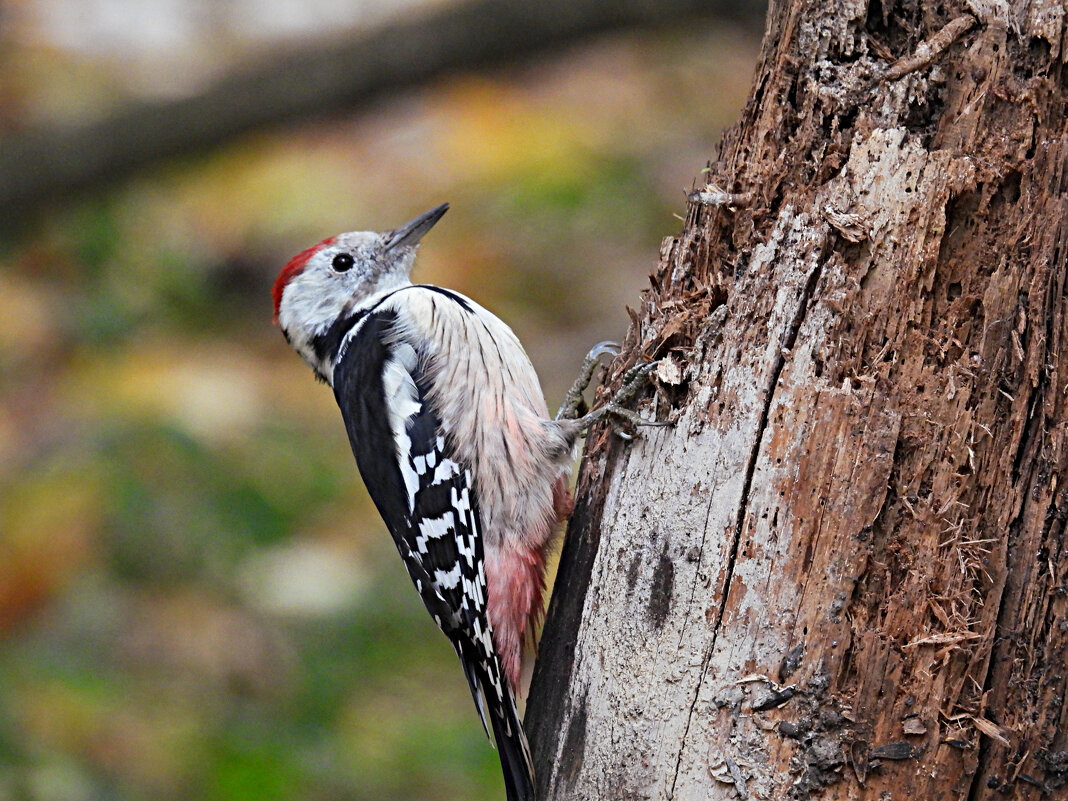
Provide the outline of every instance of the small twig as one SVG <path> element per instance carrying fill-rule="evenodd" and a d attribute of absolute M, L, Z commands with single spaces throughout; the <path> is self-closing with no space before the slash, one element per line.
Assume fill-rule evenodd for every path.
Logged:
<path fill-rule="evenodd" d="M 708 184 L 705 189 L 692 192 L 687 197 L 688 201 L 709 206 L 725 206 L 729 208 L 745 208 L 752 202 L 753 196 L 751 192 L 735 193 L 729 193 L 714 184 Z"/>
<path fill-rule="evenodd" d="M 955 644 L 970 640 L 981 639 L 982 635 L 976 632 L 964 631 L 959 632 L 946 632 L 938 633 L 917 639 L 901 646 L 902 650 L 913 648 L 923 645 L 932 645 Z"/>
<path fill-rule="evenodd" d="M 986 718 L 979 716 L 970 716 L 972 722 L 981 733 L 995 740 L 1006 747 L 1010 747 L 1011 743 L 1005 736 L 1005 730 L 1001 727 Z"/>
<path fill-rule="evenodd" d="M 884 76 L 885 81 L 897 80 L 915 71 L 928 66 L 961 36 L 976 24 L 976 20 L 973 16 L 966 14 L 952 20 L 938 32 L 921 43 L 911 55 L 903 57 L 890 66 Z"/>

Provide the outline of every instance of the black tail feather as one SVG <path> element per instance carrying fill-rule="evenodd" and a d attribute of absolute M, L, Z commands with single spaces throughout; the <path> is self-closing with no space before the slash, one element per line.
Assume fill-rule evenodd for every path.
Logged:
<path fill-rule="evenodd" d="M 503 710 L 499 710 L 494 702 L 490 704 L 490 715 L 493 732 L 501 762 L 508 801 L 534 801 L 535 796 L 533 767 L 525 734 L 515 704 L 510 692 L 506 690 L 507 696 Z M 503 715 L 497 713 L 503 711 Z"/>
<path fill-rule="evenodd" d="M 534 801 L 535 797 L 533 763 L 512 690 L 496 655 L 492 653 L 489 665 L 479 659 L 466 657 L 464 642 L 453 642 L 470 686 L 475 704 L 485 729 L 492 731 L 501 763 L 508 801 Z"/>

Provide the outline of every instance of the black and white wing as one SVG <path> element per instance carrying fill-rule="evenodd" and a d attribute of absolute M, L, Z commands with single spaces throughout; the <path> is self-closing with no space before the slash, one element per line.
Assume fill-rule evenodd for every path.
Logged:
<path fill-rule="evenodd" d="M 477 625 L 485 631 L 485 583 L 478 513 L 468 470 L 452 459 L 440 419 L 426 401 L 427 391 L 415 347 L 396 338 L 397 313 L 389 310 L 370 313 L 355 329 L 334 372 L 334 388 L 360 473 L 401 554 L 434 620 L 447 635 Z"/>
<path fill-rule="evenodd" d="M 396 340 L 397 315 L 392 311 L 371 312 L 356 327 L 334 371 L 334 389 L 360 473 L 431 615 L 446 635 L 466 626 L 460 613 L 484 608 L 485 586 L 479 579 L 482 558 L 476 510 L 463 468 L 448 457 L 440 421 L 425 400 L 426 387 L 419 387 L 418 357 L 413 346 Z"/>
<path fill-rule="evenodd" d="M 502 759 L 509 798 L 525 798 L 532 794 L 530 759 L 513 697 L 495 649 L 487 614 L 487 592 L 478 499 L 469 466 L 457 459 L 442 421 L 429 402 L 429 378 L 421 353 L 403 337 L 396 310 L 378 307 L 353 327 L 335 369 L 333 385 L 359 469 L 371 496 L 392 535 L 411 578 L 436 623 L 452 643 L 459 656 L 484 727 L 488 712 Z"/>

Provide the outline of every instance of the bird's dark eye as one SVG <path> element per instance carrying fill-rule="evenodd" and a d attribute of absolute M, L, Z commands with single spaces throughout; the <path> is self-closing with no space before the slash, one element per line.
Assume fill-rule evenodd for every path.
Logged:
<path fill-rule="evenodd" d="M 351 254 L 342 252 L 335 255 L 332 261 L 332 268 L 338 272 L 343 272 L 349 270 L 354 264 L 354 259 Z"/>

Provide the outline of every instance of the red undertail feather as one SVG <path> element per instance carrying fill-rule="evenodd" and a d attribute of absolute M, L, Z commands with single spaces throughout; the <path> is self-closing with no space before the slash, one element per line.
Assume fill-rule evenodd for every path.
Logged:
<path fill-rule="evenodd" d="M 556 542 L 553 531 L 571 515 L 574 503 L 568 487 L 568 476 L 564 473 L 553 486 L 553 519 L 545 520 L 545 530 L 530 539 L 544 543 L 540 548 L 519 545 L 515 547 L 497 548 L 487 552 L 488 612 L 494 635 L 495 644 L 501 657 L 505 672 L 513 688 L 518 690 L 523 650 L 528 641 L 533 648 L 535 635 L 544 615 L 544 605 L 546 562 Z"/>
<path fill-rule="evenodd" d="M 493 630 L 494 640 L 506 674 L 513 689 L 518 689 L 524 640 L 533 635 L 534 628 L 542 613 L 542 598 L 544 591 L 545 557 L 540 549 L 520 548 L 499 548 L 493 556 L 487 555 L 488 612 Z"/>

